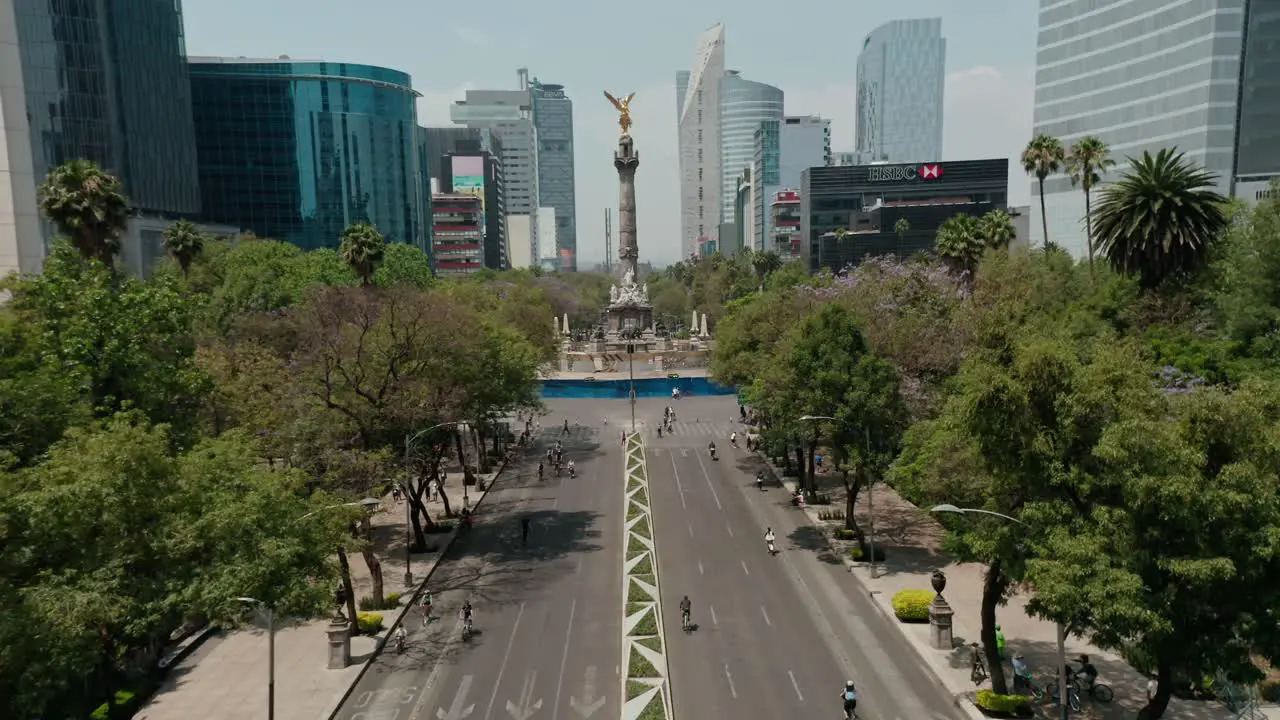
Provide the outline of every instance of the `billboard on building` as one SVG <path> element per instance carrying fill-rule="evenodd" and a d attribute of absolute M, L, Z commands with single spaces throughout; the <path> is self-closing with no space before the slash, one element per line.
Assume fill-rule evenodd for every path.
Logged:
<path fill-rule="evenodd" d="M 472 195 L 479 198 L 482 214 L 485 209 L 485 158 L 481 156 L 453 156 L 452 161 L 452 184 L 454 193 Z"/>

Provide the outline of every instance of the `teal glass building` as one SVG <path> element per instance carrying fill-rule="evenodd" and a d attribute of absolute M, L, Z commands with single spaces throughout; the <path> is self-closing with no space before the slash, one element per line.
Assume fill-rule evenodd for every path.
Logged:
<path fill-rule="evenodd" d="M 290 242 L 306 249 L 337 246 L 342 231 L 353 222 L 368 222 L 393 242 L 410 243 L 429 251 L 429 188 L 423 186 L 414 91 L 407 73 L 368 65 L 277 59 L 191 58 L 190 72 L 202 207 L 205 220 L 248 228 L 257 236 Z"/>

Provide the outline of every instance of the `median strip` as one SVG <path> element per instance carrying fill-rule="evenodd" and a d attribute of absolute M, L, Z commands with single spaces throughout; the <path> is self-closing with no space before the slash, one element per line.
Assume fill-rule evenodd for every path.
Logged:
<path fill-rule="evenodd" d="M 655 544 L 653 537 L 646 461 L 643 440 L 638 432 L 627 437 L 624 455 L 626 486 L 624 513 L 623 622 L 623 689 L 622 720 L 668 720 L 672 717 L 667 679 L 668 665 L 665 651 Z"/>

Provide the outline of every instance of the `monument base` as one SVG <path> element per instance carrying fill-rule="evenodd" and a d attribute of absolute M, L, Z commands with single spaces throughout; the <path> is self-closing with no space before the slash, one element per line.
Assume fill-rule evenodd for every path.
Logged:
<path fill-rule="evenodd" d="M 610 306 L 605 311 L 605 331 L 608 339 L 615 342 L 628 339 L 639 340 L 645 335 L 652 335 L 653 329 L 653 307 L 646 305 L 628 305 L 626 306 Z"/>

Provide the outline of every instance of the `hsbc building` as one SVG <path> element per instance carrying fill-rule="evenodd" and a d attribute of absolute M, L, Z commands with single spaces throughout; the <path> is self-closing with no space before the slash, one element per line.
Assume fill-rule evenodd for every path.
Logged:
<path fill-rule="evenodd" d="M 995 208 L 1008 208 L 1008 159 L 980 160 L 815 167 L 803 171 L 801 194 L 801 258 L 813 273 L 825 267 L 835 271 L 873 256 L 889 254 L 905 257 L 932 249 L 938 225 L 955 214 L 981 215 Z"/>

